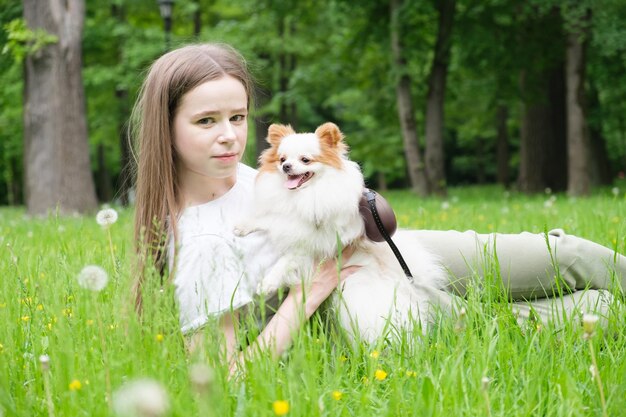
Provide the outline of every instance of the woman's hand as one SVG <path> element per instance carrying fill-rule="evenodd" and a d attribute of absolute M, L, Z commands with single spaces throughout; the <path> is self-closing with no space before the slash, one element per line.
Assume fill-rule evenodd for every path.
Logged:
<path fill-rule="evenodd" d="M 326 260 L 320 263 L 313 279 L 308 287 L 305 294 L 307 301 L 313 298 L 311 306 L 315 308 L 307 315 L 307 319 L 319 306 L 332 292 L 339 284 L 362 267 L 354 265 L 344 267 L 356 249 L 352 246 L 347 246 L 342 252 L 341 259 L 334 258 Z M 299 284 L 290 290 L 300 293 L 303 292 Z M 319 299 L 319 304 L 314 301 Z M 305 304 L 309 307 L 309 301 Z"/>

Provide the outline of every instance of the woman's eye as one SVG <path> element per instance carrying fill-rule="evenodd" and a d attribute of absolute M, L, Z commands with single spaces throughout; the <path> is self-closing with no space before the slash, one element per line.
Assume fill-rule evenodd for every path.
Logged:
<path fill-rule="evenodd" d="M 208 125 L 213 123 L 214 121 L 214 119 L 210 117 L 206 117 L 198 120 L 197 123 L 201 125 Z"/>
<path fill-rule="evenodd" d="M 231 121 L 236 122 L 241 122 L 245 120 L 246 116 L 244 115 L 236 115 L 232 117 L 231 116 Z"/>
<path fill-rule="evenodd" d="M 302 157 L 301 160 L 302 163 L 307 164 L 311 162 L 309 158 L 305 157 Z"/>

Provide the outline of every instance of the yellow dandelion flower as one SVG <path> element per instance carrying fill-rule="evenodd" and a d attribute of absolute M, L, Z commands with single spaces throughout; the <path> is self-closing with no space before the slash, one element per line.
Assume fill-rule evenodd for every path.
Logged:
<path fill-rule="evenodd" d="M 380 369 L 377 369 L 374 375 L 376 380 L 381 381 L 385 380 L 386 379 L 388 374 L 384 370 Z"/>
<path fill-rule="evenodd" d="M 21 319 L 23 322 L 28 322 L 30 320 L 30 316 L 26 315 L 24 316 L 22 316 Z"/>
<path fill-rule="evenodd" d="M 94 320 L 93 319 L 90 319 L 86 320 L 86 325 L 88 326 L 92 326 L 94 324 Z"/>
<path fill-rule="evenodd" d="M 43 306 L 42 304 L 38 304 L 36 308 L 38 311 L 42 311 L 43 310 Z"/>
<path fill-rule="evenodd" d="M 75 379 L 70 382 L 69 387 L 70 391 L 77 391 L 81 389 L 82 388 L 82 384 L 81 383 L 78 379 Z"/>
<path fill-rule="evenodd" d="M 40 278 L 43 279 L 45 278 L 45 275 L 42 271 L 40 274 Z"/>
<path fill-rule="evenodd" d="M 69 318 L 73 317 L 72 316 L 72 309 L 70 308 L 66 308 L 62 310 L 63 315 Z"/>
<path fill-rule="evenodd" d="M 4 349 L 4 346 L 0 343 L 0 352 L 1 354 Z"/>
<path fill-rule="evenodd" d="M 155 338 L 157 342 L 161 342 L 165 339 L 164 338 L 163 334 L 159 334 L 161 333 L 157 334 Z"/>
<path fill-rule="evenodd" d="M 416 375 L 417 375 L 415 371 L 413 371 L 407 370 L 406 372 L 406 376 L 409 377 L 416 377 Z"/>
<path fill-rule="evenodd" d="M 286 415 L 289 411 L 289 405 L 288 401 L 282 400 L 278 400 L 273 402 L 273 410 L 275 414 L 275 415 L 280 416 Z"/>
<path fill-rule="evenodd" d="M 341 391 L 335 390 L 333 392 L 332 390 L 331 397 L 336 401 L 342 400 L 343 394 Z"/>
<path fill-rule="evenodd" d="M 110 330 L 115 330 L 117 328 L 117 324 L 111 324 L 109 327 Z"/>
<path fill-rule="evenodd" d="M 375 350 L 371 352 L 370 355 L 371 358 L 376 359 L 379 357 L 380 353 L 376 350 Z"/>
<path fill-rule="evenodd" d="M 52 321 L 51 323 L 50 321 L 47 325 L 48 330 L 51 330 L 53 325 Z"/>

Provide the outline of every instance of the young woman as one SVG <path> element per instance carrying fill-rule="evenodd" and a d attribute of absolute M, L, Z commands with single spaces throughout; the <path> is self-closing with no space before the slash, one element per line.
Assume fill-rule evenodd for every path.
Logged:
<path fill-rule="evenodd" d="M 233 234 L 234 221 L 251 210 L 255 170 L 240 163 L 246 145 L 248 117 L 253 87 L 244 59 L 230 46 L 218 44 L 189 45 L 167 53 L 154 62 L 144 82 L 134 113 L 138 151 L 135 236 L 142 261 L 154 263 L 158 269 L 169 268 L 174 284 L 183 333 L 191 334 L 213 317 L 218 317 L 230 359 L 235 357 L 236 347 L 234 325 L 240 308 L 252 302 L 256 286 L 263 274 L 279 257 L 259 232 L 240 239 Z M 533 300 L 513 304 L 521 317 L 527 317 L 533 310 L 546 320 L 558 314 L 597 308 L 602 312 L 607 308 L 610 294 L 602 290 L 610 287 L 614 275 L 622 287 L 626 278 L 626 259 L 610 249 L 554 229 L 547 234 L 481 235 L 474 232 L 438 231 L 399 231 L 394 238 L 401 250 L 413 239 L 419 239 L 422 244 L 439 255 L 450 273 L 449 291 L 438 296 L 437 302 L 445 308 L 453 302 L 454 295 L 463 296 L 470 280 L 485 269 L 485 250 L 497 255 L 502 283 L 513 300 Z M 336 260 L 327 260 L 321 264 L 310 287 L 293 287 L 254 343 L 279 355 L 288 346 L 292 335 L 332 292 L 341 280 L 348 279 L 359 267 L 342 268 L 338 275 Z M 344 261 L 351 255 L 348 247 L 343 254 Z M 555 294 L 561 295 L 557 303 L 552 301 Z"/>

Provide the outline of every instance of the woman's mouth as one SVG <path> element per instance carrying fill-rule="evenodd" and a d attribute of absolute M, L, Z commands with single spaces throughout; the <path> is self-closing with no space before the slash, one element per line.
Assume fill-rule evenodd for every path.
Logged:
<path fill-rule="evenodd" d="M 221 162 L 231 162 L 237 159 L 238 155 L 237 153 L 229 153 L 227 154 L 217 155 L 212 158 L 216 159 Z"/>

